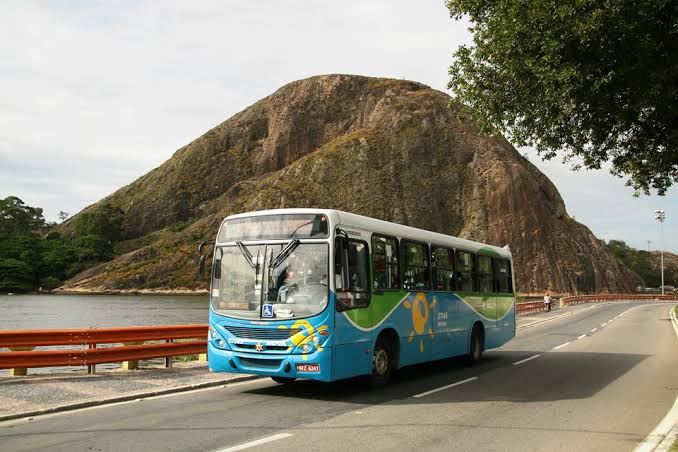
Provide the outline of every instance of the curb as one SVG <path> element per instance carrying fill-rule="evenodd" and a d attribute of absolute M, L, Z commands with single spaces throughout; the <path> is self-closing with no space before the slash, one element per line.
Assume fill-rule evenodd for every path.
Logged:
<path fill-rule="evenodd" d="M 259 379 L 263 377 L 256 375 L 244 375 L 220 380 L 172 388 L 153 391 L 135 393 L 106 399 L 81 402 L 63 405 L 37 410 L 0 416 L 0 422 L 17 419 L 44 415 L 109 404 L 129 401 L 137 399 L 190 391 L 218 386 L 226 384 Z"/>

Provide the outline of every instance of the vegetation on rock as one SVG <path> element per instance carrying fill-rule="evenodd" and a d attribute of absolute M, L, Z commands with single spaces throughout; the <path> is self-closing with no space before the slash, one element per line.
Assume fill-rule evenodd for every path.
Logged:
<path fill-rule="evenodd" d="M 606 245 L 616 257 L 641 278 L 644 286 L 658 288 L 661 284 L 661 259 L 659 251 L 652 251 L 638 250 L 627 245 L 624 241 L 618 240 L 609 240 Z M 678 286 L 678 255 L 664 251 L 664 284 L 671 286 Z"/>

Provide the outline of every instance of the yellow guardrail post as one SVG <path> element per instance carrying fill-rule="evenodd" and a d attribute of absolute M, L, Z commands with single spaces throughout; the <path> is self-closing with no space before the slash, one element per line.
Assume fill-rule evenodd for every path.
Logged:
<path fill-rule="evenodd" d="M 123 361 L 122 364 L 122 368 L 125 370 L 138 370 L 138 365 L 139 361 L 137 360 L 130 360 L 128 361 Z M 134 341 L 130 342 L 124 342 L 124 345 L 129 346 L 136 345 L 140 345 L 144 343 L 144 341 Z"/>
<path fill-rule="evenodd" d="M 9 370 L 9 376 L 26 376 L 28 368 L 12 368 L 10 369 Z M 18 347 L 8 347 L 10 351 L 30 351 L 34 349 L 36 347 L 30 346 L 20 346 Z"/>

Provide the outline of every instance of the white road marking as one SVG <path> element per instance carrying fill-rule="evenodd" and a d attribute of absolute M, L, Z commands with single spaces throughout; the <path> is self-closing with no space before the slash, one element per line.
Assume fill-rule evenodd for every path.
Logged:
<path fill-rule="evenodd" d="M 593 328 L 590 332 L 592 333 L 598 330 L 598 328 Z"/>
<path fill-rule="evenodd" d="M 665 440 L 675 425 L 678 425 L 678 396 L 676 399 L 672 407 L 666 415 L 653 431 L 646 437 L 644 441 L 637 446 L 634 452 L 648 452 L 664 448 L 663 440 Z M 672 307 L 669 311 L 671 322 L 677 337 L 678 337 L 678 320 L 674 314 L 674 310 Z M 671 444 L 667 444 L 667 451 Z M 670 438 L 669 443 L 673 442 Z"/>
<path fill-rule="evenodd" d="M 678 319 L 675 314 L 675 312 L 673 308 L 672 307 L 669 311 L 669 315 L 672 321 L 673 327 L 677 337 L 678 337 Z"/>
<path fill-rule="evenodd" d="M 566 342 L 560 345 L 553 348 L 553 350 L 557 350 L 568 345 L 569 344 L 570 344 L 569 340 L 568 342 Z"/>
<path fill-rule="evenodd" d="M 607 322 L 606 322 L 602 324 L 601 323 L 600 327 L 603 327 L 607 325 Z"/>
<path fill-rule="evenodd" d="M 282 433 L 270 436 L 235 446 L 223 449 L 218 450 L 217 452 L 232 452 L 242 450 L 253 447 L 268 443 L 274 441 L 287 438 L 293 436 L 291 433 Z"/>
<path fill-rule="evenodd" d="M 441 391 L 457 386 L 463 384 L 473 381 L 478 379 L 478 377 L 472 377 L 467 379 L 456 382 L 452 384 L 448 385 L 419 394 L 413 396 L 414 398 L 418 398 L 422 397 Z"/>
<path fill-rule="evenodd" d="M 678 397 L 677 397 L 671 409 L 653 431 L 646 437 L 644 441 L 637 446 L 634 452 L 647 452 L 654 451 L 671 430 L 674 425 L 678 423 Z"/>
<path fill-rule="evenodd" d="M 577 337 L 579 338 L 576 339 L 581 339 L 587 336 L 586 334 L 583 334 Z"/>
<path fill-rule="evenodd" d="M 540 354 L 537 354 L 519 361 L 513 363 L 513 365 L 518 365 L 529 361 L 537 358 L 541 356 Z"/>

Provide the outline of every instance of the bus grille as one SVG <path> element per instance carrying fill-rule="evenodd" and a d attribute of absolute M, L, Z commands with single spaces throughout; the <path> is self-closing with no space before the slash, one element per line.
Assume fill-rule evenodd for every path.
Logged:
<path fill-rule="evenodd" d="M 247 367 L 259 368 L 276 369 L 279 367 L 283 360 L 273 359 L 261 359 L 240 357 L 239 359 L 242 364 Z"/>
<path fill-rule="evenodd" d="M 268 328 L 255 328 L 243 327 L 229 326 L 224 328 L 238 338 L 262 340 L 283 340 L 287 339 L 300 331 L 299 328 L 290 329 Z"/>

